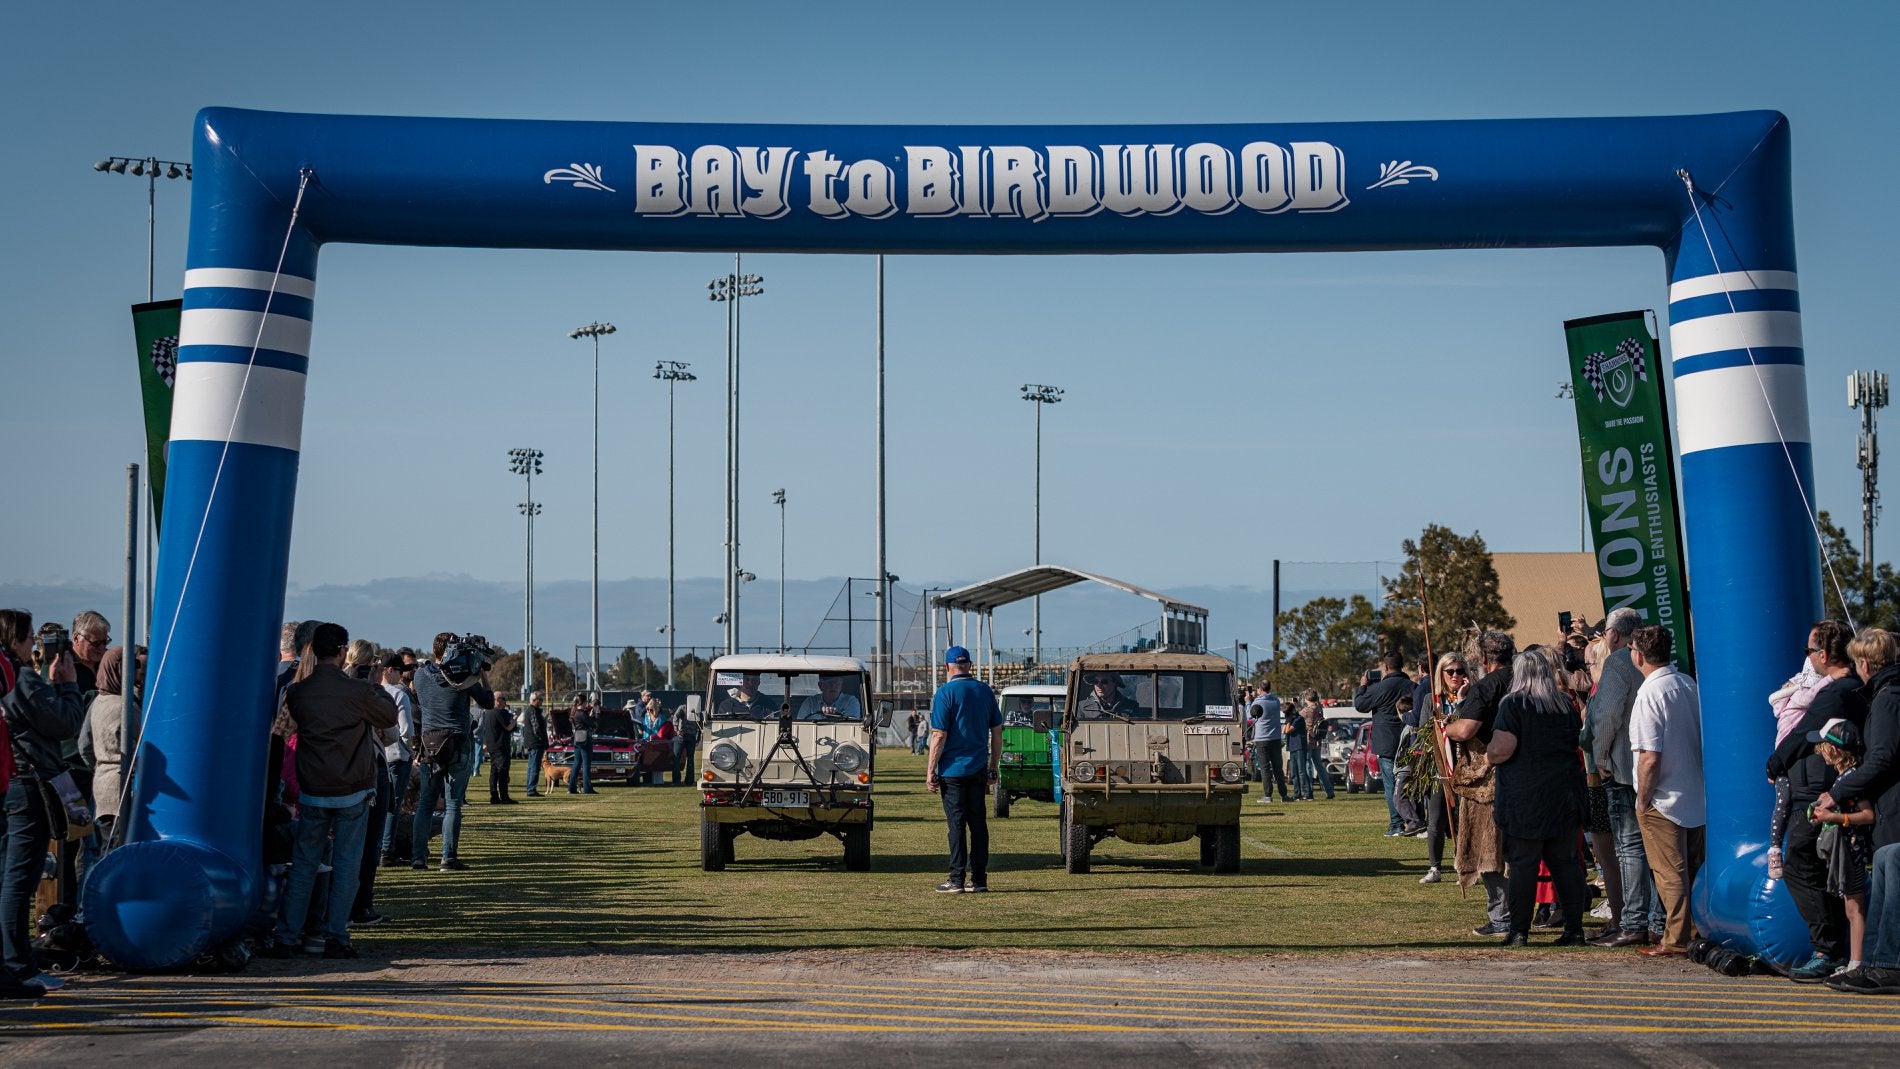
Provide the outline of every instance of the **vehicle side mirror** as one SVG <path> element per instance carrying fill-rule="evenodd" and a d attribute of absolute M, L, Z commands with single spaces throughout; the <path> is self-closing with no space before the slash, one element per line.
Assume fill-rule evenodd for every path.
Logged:
<path fill-rule="evenodd" d="M 876 723 L 879 728 L 890 727 L 893 715 L 893 705 L 889 700 L 879 702 Z"/>
<path fill-rule="evenodd" d="M 1048 710 L 1034 710 L 1032 714 L 1032 725 L 1037 732 L 1047 732 L 1053 727 L 1054 719 L 1052 711 Z"/>

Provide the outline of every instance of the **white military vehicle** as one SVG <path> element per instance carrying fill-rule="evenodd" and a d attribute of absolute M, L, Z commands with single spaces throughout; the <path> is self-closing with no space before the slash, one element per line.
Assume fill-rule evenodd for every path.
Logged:
<path fill-rule="evenodd" d="M 734 856 L 734 841 L 744 833 L 771 840 L 796 841 L 832 835 L 842 843 L 846 870 L 863 871 L 870 869 L 875 738 L 882 712 L 872 709 L 866 664 L 853 658 L 771 654 L 719 656 L 712 664 L 705 725 L 699 744 L 702 869 L 721 872 Z"/>

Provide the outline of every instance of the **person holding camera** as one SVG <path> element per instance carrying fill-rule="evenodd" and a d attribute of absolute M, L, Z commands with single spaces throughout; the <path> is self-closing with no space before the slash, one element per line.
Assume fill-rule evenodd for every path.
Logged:
<path fill-rule="evenodd" d="M 1396 760 L 1403 723 L 1398 704 L 1401 697 L 1411 697 L 1413 682 L 1402 672 L 1403 656 L 1397 649 L 1387 652 L 1381 659 L 1380 667 L 1364 673 L 1353 700 L 1354 709 L 1371 714 L 1371 751 L 1379 758 L 1385 799 L 1388 809 L 1387 837 L 1415 834 L 1423 829 L 1421 823 L 1409 818 L 1410 802 L 1403 802 L 1397 791 Z"/>
<path fill-rule="evenodd" d="M 567 790 L 570 794 L 597 794 L 591 785 L 591 768 L 593 757 L 593 741 L 596 719 L 593 705 L 586 697 L 577 696 L 570 714 L 571 735 L 573 747 Z"/>
<path fill-rule="evenodd" d="M 0 869 L 0 993 L 0 998 L 37 998 L 64 985 L 64 981 L 42 973 L 31 943 L 34 899 L 45 861 L 47 843 L 53 834 L 47 799 L 47 781 L 67 770 L 60 743 L 77 738 L 85 717 L 72 652 L 63 637 L 36 650 L 31 613 L 19 609 L 0 610 L 0 704 L 8 745 L 0 757 L 0 772 L 10 763 L 12 775 L 5 788 L 6 829 L 4 867 Z M 36 651 L 47 670 L 44 676 L 32 666 Z"/>
<path fill-rule="evenodd" d="M 442 836 L 441 871 L 463 871 L 469 867 L 458 855 L 461 818 L 471 767 L 473 740 L 471 704 L 487 710 L 495 705 L 495 695 L 485 684 L 488 655 L 486 644 L 478 635 L 465 638 L 449 631 L 435 636 L 432 660 L 417 667 L 414 678 L 419 737 L 409 742 L 416 754 L 420 779 L 412 833 L 412 870 L 426 870 L 436 800 L 445 796 Z"/>

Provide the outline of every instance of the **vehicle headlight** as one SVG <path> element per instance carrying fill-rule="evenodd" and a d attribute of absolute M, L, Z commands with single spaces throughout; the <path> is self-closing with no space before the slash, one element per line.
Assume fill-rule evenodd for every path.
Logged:
<path fill-rule="evenodd" d="M 1243 768 L 1239 763 L 1230 761 L 1219 765 L 1219 775 L 1222 781 L 1228 783 L 1237 783 L 1242 781 L 1245 775 Z"/>
<path fill-rule="evenodd" d="M 713 747 L 708 756 L 708 763 L 723 772 L 733 772 L 743 764 L 744 754 L 740 748 L 730 743 L 722 742 Z"/>
<path fill-rule="evenodd" d="M 1074 764 L 1072 771 L 1073 778 L 1078 781 L 1092 781 L 1096 777 L 1097 767 L 1093 762 L 1082 761 Z"/>
<path fill-rule="evenodd" d="M 831 761 L 834 767 L 843 772 L 848 773 L 856 772 L 867 763 L 867 753 L 855 744 L 846 743 L 835 748 L 831 755 Z"/>

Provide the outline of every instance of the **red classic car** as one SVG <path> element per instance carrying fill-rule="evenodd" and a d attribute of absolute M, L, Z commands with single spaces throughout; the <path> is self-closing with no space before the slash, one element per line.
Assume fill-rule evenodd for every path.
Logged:
<path fill-rule="evenodd" d="M 628 710 L 607 708 L 596 713 L 596 726 L 590 743 L 592 751 L 591 781 L 637 783 L 644 774 L 669 772 L 672 766 L 673 750 L 671 741 L 636 741 L 637 731 Z M 572 721 L 570 710 L 556 709 L 550 711 L 550 745 L 545 758 L 548 764 L 561 768 L 570 767 L 573 757 Z"/>
<path fill-rule="evenodd" d="M 1347 766 L 1346 786 L 1349 793 L 1369 792 L 1380 793 L 1384 790 L 1382 775 L 1383 771 L 1379 757 L 1372 752 L 1370 745 L 1372 726 L 1369 720 L 1360 725 Z"/>

